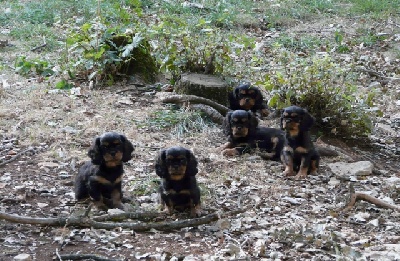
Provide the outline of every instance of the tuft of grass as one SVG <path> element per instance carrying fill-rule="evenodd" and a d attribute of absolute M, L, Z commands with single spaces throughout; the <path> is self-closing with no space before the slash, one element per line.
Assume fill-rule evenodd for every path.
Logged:
<path fill-rule="evenodd" d="M 205 117 L 202 113 L 181 108 L 177 108 L 176 106 L 170 106 L 163 110 L 160 110 L 153 112 L 144 124 L 137 126 L 144 128 L 149 128 L 156 131 L 163 130 L 170 130 L 171 134 L 179 138 L 184 136 L 188 136 L 205 131 L 208 128 L 214 125 L 209 119 Z"/>
<path fill-rule="evenodd" d="M 390 14 L 394 15 L 398 14 L 398 11 L 400 7 L 400 1 L 398 0 L 352 0 L 348 2 L 350 2 L 352 7 L 351 6 L 350 13 L 354 13 L 359 14 L 370 16 L 376 18 L 385 19 L 383 18 Z"/>
<path fill-rule="evenodd" d="M 275 43 L 276 43 L 287 49 L 295 52 L 297 51 L 310 52 L 312 53 L 320 49 L 318 48 L 326 43 L 321 40 L 321 38 L 312 36 L 306 36 L 294 37 L 290 35 L 281 35 L 280 37 L 276 39 Z"/>
<path fill-rule="evenodd" d="M 151 195 L 153 193 L 157 192 L 160 182 L 159 178 L 155 175 L 148 175 L 148 178 L 145 180 L 130 181 L 129 186 L 132 192 L 131 193 L 135 196 Z"/>

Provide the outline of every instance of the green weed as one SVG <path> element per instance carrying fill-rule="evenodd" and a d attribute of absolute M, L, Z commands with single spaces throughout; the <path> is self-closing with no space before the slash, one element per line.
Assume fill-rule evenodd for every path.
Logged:
<path fill-rule="evenodd" d="M 351 3 L 351 8 L 350 12 L 375 17 L 373 18 L 384 19 L 389 14 L 395 15 L 399 13 L 400 4 L 400 0 L 352 0 L 347 2 Z"/>
<path fill-rule="evenodd" d="M 131 181 L 129 186 L 132 190 L 132 195 L 136 196 L 140 196 L 149 195 L 158 191 L 159 183 L 159 179 L 155 174 L 152 178 L 149 174 L 149 176 L 146 180 L 142 181 Z"/>
<path fill-rule="evenodd" d="M 369 28 L 359 28 L 355 31 L 360 35 L 358 36 L 356 42 L 357 40 L 358 44 L 362 43 L 365 45 L 363 46 L 371 47 L 386 39 L 388 36 L 389 35 L 381 34 L 380 34 L 373 29 Z"/>
<path fill-rule="evenodd" d="M 288 35 L 283 35 L 276 39 L 275 43 L 276 43 L 287 49 L 294 51 L 312 52 L 312 53 L 318 50 L 320 46 L 324 44 L 324 43 L 320 38 L 311 36 L 304 36 L 296 37 Z"/>
<path fill-rule="evenodd" d="M 50 62 L 40 60 L 38 59 L 28 60 L 24 56 L 17 58 L 17 59 L 15 63 L 15 72 L 24 76 L 35 75 L 43 76 L 45 77 L 50 76 L 54 74 L 54 72 L 52 69 L 53 66 L 48 63 Z"/>
<path fill-rule="evenodd" d="M 364 137 L 370 133 L 372 129 L 372 115 L 367 112 L 372 104 L 374 93 L 369 93 L 364 96 L 358 95 L 356 87 L 350 83 L 356 79 L 351 67 L 347 67 L 334 63 L 330 56 L 321 57 L 317 56 L 304 59 L 298 59 L 294 53 L 287 52 L 283 52 L 279 58 L 281 62 L 281 67 L 266 75 L 264 81 L 259 82 L 273 95 L 269 101 L 270 106 L 280 109 L 294 104 L 306 108 L 316 119 L 316 124 L 321 131 L 325 134 L 331 135 L 333 134 L 343 138 Z"/>

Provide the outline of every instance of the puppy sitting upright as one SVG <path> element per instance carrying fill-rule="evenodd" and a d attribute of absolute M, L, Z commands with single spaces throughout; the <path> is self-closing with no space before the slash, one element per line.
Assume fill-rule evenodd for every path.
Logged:
<path fill-rule="evenodd" d="M 121 183 L 123 172 L 123 163 L 128 161 L 132 158 L 131 154 L 135 148 L 130 141 L 128 141 L 126 137 L 115 132 L 107 132 L 94 140 L 88 152 L 88 155 L 91 159 L 91 161 L 86 162 L 79 170 L 75 180 L 75 194 L 76 200 L 80 201 L 90 197 L 99 209 L 117 208 L 124 209 L 121 201 L 122 197 Z"/>
<path fill-rule="evenodd" d="M 200 209 L 200 191 L 195 176 L 198 172 L 197 167 L 198 163 L 195 157 L 191 151 L 182 147 L 177 146 L 161 150 L 156 159 L 155 166 L 156 174 L 163 179 L 162 180 L 159 190 L 161 203 L 164 208 L 166 205 L 170 215 L 175 210 L 182 211 L 189 208 L 191 217 L 195 217 Z"/>
<path fill-rule="evenodd" d="M 316 172 L 318 168 L 320 157 L 314 146 L 310 136 L 310 130 L 315 120 L 305 109 L 297 106 L 291 106 L 284 109 L 281 116 L 281 129 L 286 131 L 285 139 L 285 143 L 281 159 L 285 167 L 284 175 L 289 176 L 294 176 L 296 171 L 298 172 L 295 178 L 298 179 L 305 178 L 308 174 Z"/>
<path fill-rule="evenodd" d="M 228 136 L 228 142 L 224 145 L 222 153 L 226 156 L 231 156 L 240 155 L 245 152 L 249 152 L 253 149 L 260 149 L 260 156 L 266 159 L 273 160 L 279 160 L 284 141 L 284 133 L 279 129 L 263 127 L 258 127 L 258 120 L 252 112 L 243 110 L 236 110 L 227 113 L 223 123 L 223 128 L 224 134 Z"/>
<path fill-rule="evenodd" d="M 269 112 L 266 103 L 263 98 L 261 91 L 256 87 L 252 86 L 248 83 L 242 84 L 236 87 L 233 92 L 229 93 L 229 108 L 232 110 L 249 110 L 255 113 L 259 113 L 263 116 L 268 116 Z"/>

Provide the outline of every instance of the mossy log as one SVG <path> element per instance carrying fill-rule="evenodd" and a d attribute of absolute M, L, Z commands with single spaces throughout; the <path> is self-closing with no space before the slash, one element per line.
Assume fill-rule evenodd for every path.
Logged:
<path fill-rule="evenodd" d="M 203 97 L 211 100 L 223 105 L 228 106 L 228 96 L 230 89 L 227 83 L 217 76 L 209 75 L 194 73 L 188 73 L 182 75 L 180 80 L 175 87 L 175 92 L 179 94 L 193 95 Z"/>
<path fill-rule="evenodd" d="M 158 73 L 158 68 L 155 60 L 151 55 L 151 50 L 149 42 L 144 38 L 138 38 L 141 42 L 132 44 L 134 37 L 130 34 L 120 34 L 112 37 L 112 45 L 110 45 L 111 50 L 118 51 L 118 55 L 122 60 L 117 69 L 118 73 L 129 75 L 139 75 L 147 82 L 154 82 Z M 123 54 L 128 48 L 131 49 L 127 56 Z M 133 45 L 131 47 L 128 45 Z"/>

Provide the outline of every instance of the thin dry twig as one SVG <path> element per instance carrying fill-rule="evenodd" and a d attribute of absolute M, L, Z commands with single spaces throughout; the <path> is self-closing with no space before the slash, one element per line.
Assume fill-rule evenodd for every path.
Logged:
<path fill-rule="evenodd" d="M 349 202 L 347 205 L 342 211 L 345 212 L 349 211 L 350 209 L 354 207 L 356 202 L 360 200 L 363 200 L 375 205 L 378 207 L 388 209 L 393 209 L 397 211 L 400 211 L 400 206 L 394 205 L 386 202 L 380 199 L 374 197 L 365 193 L 357 192 L 354 191 L 354 187 L 350 183 L 350 193 Z"/>

